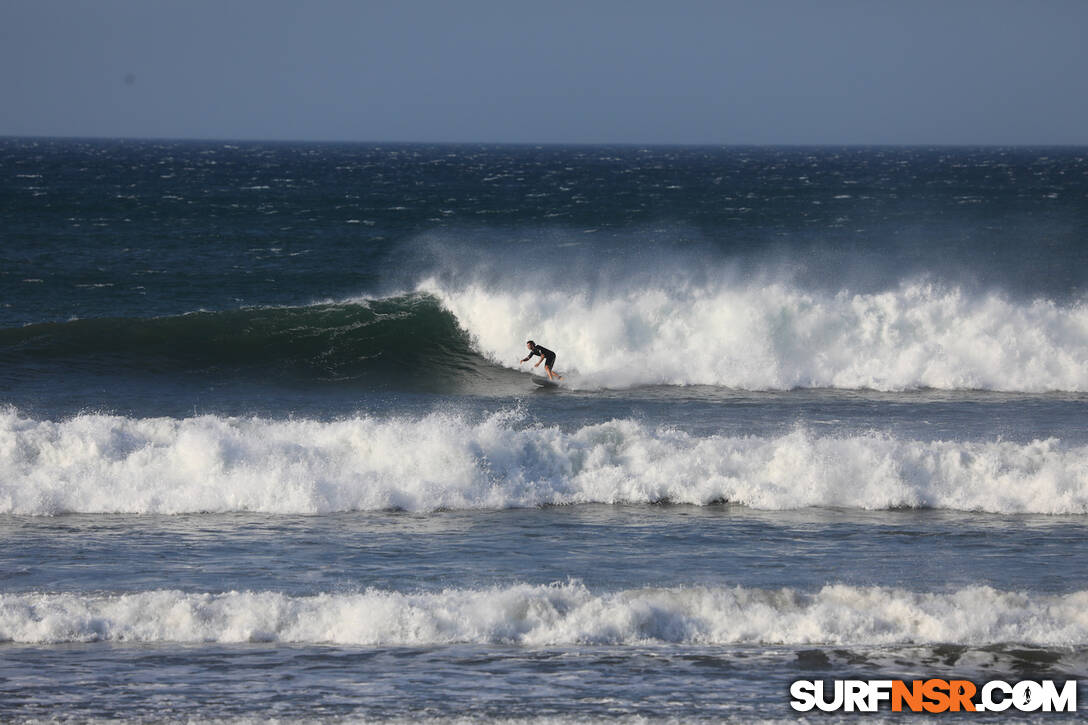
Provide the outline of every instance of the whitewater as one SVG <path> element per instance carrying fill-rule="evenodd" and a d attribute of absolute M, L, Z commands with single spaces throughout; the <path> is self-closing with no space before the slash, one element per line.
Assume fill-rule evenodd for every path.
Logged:
<path fill-rule="evenodd" d="M 165 642 L 218 643 L 269 642 L 380 646 L 432 646 L 458 643 L 547 646 L 665 644 L 708 645 L 767 644 L 856 646 L 964 643 L 974 647 L 1012 642 L 1036 646 L 1080 644 L 1088 637 L 1088 591 L 1039 597 L 975 586 L 948 593 L 920 593 L 877 587 L 826 586 L 816 593 L 743 588 L 647 588 L 596 594 L 579 582 L 559 584 L 411 594 L 374 590 L 357 593 L 294 597 L 274 592 L 187 593 L 169 590 L 102 596 L 64 594 L 0 596 L 0 642 L 45 643 L 94 642 L 161 643 Z"/>
<path fill-rule="evenodd" d="M 757 508 L 786 509 L 813 506 L 875 509 L 936 508 L 1003 513 L 1088 514 L 1088 445 L 1071 446 L 1050 438 L 1027 443 L 900 440 L 884 432 L 857 436 L 821 436 L 801 428 L 777 437 L 694 436 L 676 429 L 651 427 L 634 420 L 615 420 L 572 430 L 520 424 L 523 410 L 498 412 L 475 424 L 461 416 L 437 413 L 418 420 L 359 418 L 330 422 L 224 418 L 142 419 L 87 414 L 59 423 L 27 419 L 11 409 L 0 415 L 0 514 L 45 515 L 68 513 L 126 513 L 163 514 L 240 511 L 319 514 L 341 511 L 471 509 L 600 503 L 739 503 Z"/>
<path fill-rule="evenodd" d="M 1061 303 L 1042 298 L 1018 302 L 999 292 L 973 292 L 930 282 L 904 282 L 894 289 L 873 293 L 807 291 L 793 283 L 655 283 L 652 279 L 620 290 L 601 285 L 519 290 L 474 283 L 454 287 L 429 278 L 418 289 L 434 296 L 450 311 L 488 361 L 511 367 L 511 339 L 563 340 L 562 363 L 574 373 L 575 386 L 622 387 L 653 384 L 721 386 L 751 390 L 806 388 L 869 389 L 887 391 L 919 389 L 1088 392 L 1088 303 L 1083 300 Z"/>

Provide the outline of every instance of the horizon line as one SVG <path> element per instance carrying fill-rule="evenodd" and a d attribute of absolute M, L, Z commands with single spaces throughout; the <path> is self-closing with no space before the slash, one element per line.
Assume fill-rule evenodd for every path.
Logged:
<path fill-rule="evenodd" d="M 242 138 L 226 136 L 156 136 L 36 134 L 0 134 L 1 140 L 88 141 L 184 143 L 336 145 L 383 146 L 484 146 L 507 147 L 598 147 L 687 148 L 1025 148 L 1088 149 L 1088 143 L 1068 143 L 930 142 L 651 142 L 629 141 L 496 141 L 466 140 L 385 140 L 274 138 Z"/>

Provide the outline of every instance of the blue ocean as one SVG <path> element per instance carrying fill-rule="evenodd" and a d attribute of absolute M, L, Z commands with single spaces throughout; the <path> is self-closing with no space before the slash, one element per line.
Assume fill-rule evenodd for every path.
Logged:
<path fill-rule="evenodd" d="M 795 680 L 1072 680 L 1088 707 L 1088 152 L 1084 148 L 733 147 L 398 145 L 67 140 L 0 138 L 0 722 L 792 722 L 790 686 Z M 529 338 L 555 352 L 559 388 L 534 385 L 537 357 L 521 364 Z M 1077 713 L 961 714 L 972 722 L 1077 719 Z M 925 721 L 888 712 L 808 714 L 809 720 Z"/>

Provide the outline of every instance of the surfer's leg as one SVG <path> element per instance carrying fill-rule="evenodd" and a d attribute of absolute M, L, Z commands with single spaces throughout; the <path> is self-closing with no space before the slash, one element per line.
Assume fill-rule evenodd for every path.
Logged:
<path fill-rule="evenodd" d="M 555 356 L 551 356 L 545 360 L 545 368 L 547 372 L 549 379 L 556 379 L 554 378 L 563 379 L 557 373 L 553 372 L 552 367 L 555 361 Z"/>

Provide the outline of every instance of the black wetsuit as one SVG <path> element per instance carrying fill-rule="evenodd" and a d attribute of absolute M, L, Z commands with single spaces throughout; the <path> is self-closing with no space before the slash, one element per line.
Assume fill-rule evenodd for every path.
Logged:
<path fill-rule="evenodd" d="M 539 345 L 535 345 L 529 354 L 522 362 L 526 361 L 537 355 L 541 356 L 544 360 L 544 365 L 549 369 L 553 368 L 556 357 L 556 354 L 552 351 Z"/>

